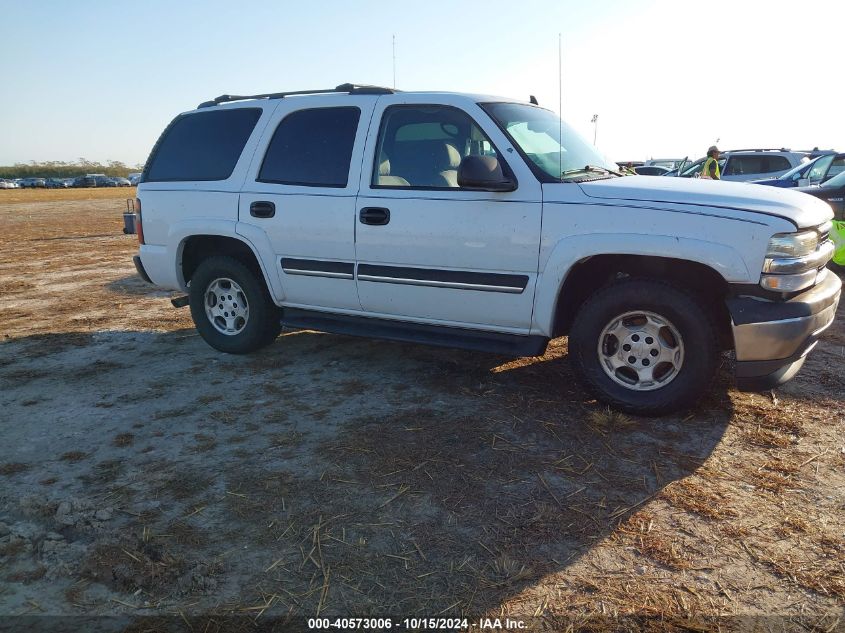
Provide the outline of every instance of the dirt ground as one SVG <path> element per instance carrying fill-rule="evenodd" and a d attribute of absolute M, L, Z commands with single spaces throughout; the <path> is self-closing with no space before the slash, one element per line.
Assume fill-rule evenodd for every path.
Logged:
<path fill-rule="evenodd" d="M 730 387 L 730 359 L 725 358 L 717 390 L 693 412 L 660 419 L 629 418 L 609 412 L 587 397 L 573 381 L 562 338 L 541 358 L 519 359 L 300 331 L 285 332 L 272 347 L 249 357 L 224 356 L 202 343 L 186 310 L 171 307 L 168 294 L 140 282 L 131 263 L 136 239 L 121 234 L 124 189 L 114 199 L 15 201 L 0 194 L 0 615 L 126 615 L 182 618 L 235 615 L 259 623 L 275 616 L 522 617 L 531 627 L 564 630 L 562 622 L 596 630 L 620 630 L 616 616 L 646 616 L 637 626 L 694 630 L 842 630 L 845 611 L 845 376 L 845 306 L 797 379 L 773 394 L 740 394 Z"/>

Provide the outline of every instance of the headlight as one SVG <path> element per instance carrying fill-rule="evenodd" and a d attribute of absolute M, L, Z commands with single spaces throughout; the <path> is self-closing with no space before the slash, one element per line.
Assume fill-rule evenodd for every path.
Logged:
<path fill-rule="evenodd" d="M 769 290 L 786 293 L 800 291 L 817 283 L 817 275 L 832 257 L 834 252 L 834 246 L 829 237 L 831 223 L 827 222 L 814 229 L 791 233 L 776 234 L 770 239 L 763 265 L 760 285 Z"/>
<path fill-rule="evenodd" d="M 802 257 L 810 254 L 817 248 L 819 241 L 819 236 L 818 232 L 813 230 L 794 233 L 775 234 L 769 241 L 766 258 L 793 258 Z"/>

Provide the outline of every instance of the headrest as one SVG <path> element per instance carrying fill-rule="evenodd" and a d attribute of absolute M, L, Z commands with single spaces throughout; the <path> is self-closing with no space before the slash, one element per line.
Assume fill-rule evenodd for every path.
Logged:
<path fill-rule="evenodd" d="M 444 143 L 435 147 L 435 154 L 434 152 L 435 161 L 439 170 L 452 170 L 457 169 L 461 162 L 461 156 L 457 149 L 452 145 L 448 143 Z"/>
<path fill-rule="evenodd" d="M 389 176 L 391 167 L 389 159 L 386 154 L 382 152 L 379 158 L 379 170 L 378 172 L 380 176 Z"/>

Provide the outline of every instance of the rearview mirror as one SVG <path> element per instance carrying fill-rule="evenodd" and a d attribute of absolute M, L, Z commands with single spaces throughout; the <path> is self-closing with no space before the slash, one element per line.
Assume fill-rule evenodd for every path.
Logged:
<path fill-rule="evenodd" d="M 458 169 L 457 179 L 459 187 L 463 189 L 500 192 L 507 192 L 516 190 L 516 183 L 511 179 L 505 176 L 498 160 L 493 156 L 470 155 L 463 158 Z"/>

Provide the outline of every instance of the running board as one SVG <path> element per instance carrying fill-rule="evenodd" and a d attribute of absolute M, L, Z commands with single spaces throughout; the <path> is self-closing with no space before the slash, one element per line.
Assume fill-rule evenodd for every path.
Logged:
<path fill-rule="evenodd" d="M 486 352 L 516 357 L 539 356 L 544 355 L 549 339 L 545 337 L 534 335 L 517 335 L 396 321 L 384 319 L 335 314 L 285 307 L 281 321 L 283 327 L 314 330 L 337 334 L 374 338 Z"/>

